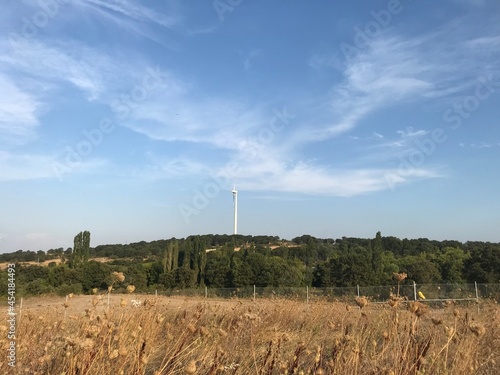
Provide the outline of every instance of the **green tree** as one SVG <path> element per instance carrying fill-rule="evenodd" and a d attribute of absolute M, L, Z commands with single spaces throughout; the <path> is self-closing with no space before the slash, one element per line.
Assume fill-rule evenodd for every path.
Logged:
<path fill-rule="evenodd" d="M 152 264 L 147 269 L 147 282 L 148 286 L 154 285 L 162 282 L 160 280 L 160 275 L 164 273 L 163 264 L 160 262 L 156 262 Z"/>
<path fill-rule="evenodd" d="M 273 276 L 271 267 L 269 267 L 268 258 L 264 255 L 260 253 L 256 252 L 248 255 L 246 262 L 250 267 L 251 271 L 252 278 L 249 285 L 255 285 L 259 287 L 264 287 L 272 285 L 274 276 Z"/>
<path fill-rule="evenodd" d="M 126 283 L 135 286 L 137 291 L 146 291 L 148 279 L 147 275 L 147 271 L 145 267 L 141 264 L 133 263 L 128 266 L 124 273 L 126 277 Z"/>
<path fill-rule="evenodd" d="M 305 281 L 305 275 L 306 267 L 304 263 L 298 259 L 288 260 L 278 257 L 272 256 L 267 263 L 273 277 L 269 286 L 277 287 L 284 286 L 297 286 L 304 285 Z M 312 282 L 312 276 L 310 281 Z"/>
<path fill-rule="evenodd" d="M 382 263 L 383 271 L 381 280 L 381 284 L 384 285 L 391 284 L 393 277 L 393 273 L 399 273 L 399 267 L 397 257 L 396 259 L 395 254 L 389 251 L 385 251 L 382 255 Z"/>
<path fill-rule="evenodd" d="M 172 269 L 174 270 L 178 268 L 179 266 L 179 244 L 177 240 L 174 241 L 173 252 Z"/>
<path fill-rule="evenodd" d="M 372 267 L 372 255 L 370 251 L 364 247 L 356 243 L 350 243 L 346 241 L 342 241 L 341 250 L 338 256 L 333 258 L 328 262 L 328 266 L 326 270 L 329 274 L 325 279 L 329 280 L 334 286 L 341 287 L 360 285 L 374 285 L 376 277 Z M 324 284 L 324 282 L 319 283 Z"/>
<path fill-rule="evenodd" d="M 330 266 L 332 258 L 328 261 L 324 261 L 317 264 L 314 269 L 313 274 L 312 286 L 317 287 L 326 287 L 334 285 L 334 282 L 331 277 L 332 274 Z"/>
<path fill-rule="evenodd" d="M 170 243 L 169 245 L 165 251 L 163 256 L 162 263 L 163 273 L 171 272 L 172 266 L 173 248 L 170 247 Z"/>
<path fill-rule="evenodd" d="M 175 279 L 175 287 L 182 288 L 191 288 L 195 287 L 196 283 L 196 272 L 193 270 L 185 268 L 179 268 L 177 269 L 172 271 L 174 275 Z"/>
<path fill-rule="evenodd" d="M 108 264 L 97 262 L 92 260 L 82 265 L 81 271 L 83 274 L 83 280 L 82 285 L 84 293 L 88 293 L 94 288 L 103 289 L 107 289 L 108 286 L 111 285 L 111 274 L 113 270 Z"/>
<path fill-rule="evenodd" d="M 381 283 L 384 278 L 383 271 L 383 260 L 382 262 L 383 255 L 383 251 L 381 233 L 379 230 L 376 234 L 376 237 L 373 242 L 372 253 L 372 257 L 371 261 L 373 269 L 374 274 L 374 278 L 377 283 Z"/>
<path fill-rule="evenodd" d="M 207 260 L 205 274 L 205 282 L 207 286 L 219 288 L 225 287 L 229 287 L 231 283 L 231 258 L 229 257 L 223 252 L 219 250 L 217 250 L 207 254 Z"/>
<path fill-rule="evenodd" d="M 39 295 L 46 294 L 54 292 L 54 288 L 51 286 L 49 284 L 46 280 L 41 279 L 37 279 L 27 283 L 24 287 L 24 289 L 27 295 Z"/>
<path fill-rule="evenodd" d="M 204 282 L 206 266 L 207 261 L 206 248 L 204 241 L 200 236 L 196 236 L 193 240 L 193 248 L 194 260 L 192 269 L 196 272 L 197 282 L 198 285 L 204 285 Z"/>
<path fill-rule="evenodd" d="M 500 283 L 500 244 L 484 243 L 467 243 L 467 247 L 471 248 L 470 258 L 465 261 L 465 272 L 468 282 L 491 283 Z"/>
<path fill-rule="evenodd" d="M 431 259 L 437 266 L 440 272 L 442 281 L 448 283 L 465 283 L 464 274 L 464 264 L 466 260 L 470 258 L 470 255 L 463 250 L 458 248 L 446 247 L 444 249 L 433 255 Z"/>
<path fill-rule="evenodd" d="M 26 266 L 16 267 L 17 272 L 16 278 L 19 283 L 28 283 L 34 281 L 38 279 L 44 279 L 44 280 L 48 278 L 49 271 L 50 270 L 46 267 L 35 265 Z"/>
<path fill-rule="evenodd" d="M 248 254 L 246 259 L 238 256 L 234 256 L 231 261 L 230 274 L 230 279 L 228 282 L 228 286 L 235 287 L 241 287 L 254 285 L 255 279 L 255 275 L 247 259 L 252 255 Z"/>
<path fill-rule="evenodd" d="M 441 275 L 439 270 L 435 264 L 424 254 L 420 254 L 416 256 L 414 255 L 409 255 L 399 259 L 398 261 L 400 270 L 407 273 L 409 279 L 414 281 L 419 284 L 430 284 L 437 283 L 441 282 Z"/>
<path fill-rule="evenodd" d="M 79 271 L 74 269 L 70 269 L 67 265 L 59 265 L 54 267 L 49 267 L 48 281 L 54 288 L 58 288 L 64 285 L 70 285 L 80 283 L 82 283 L 83 279 L 83 273 Z"/>
<path fill-rule="evenodd" d="M 90 231 L 84 231 L 77 234 L 74 238 L 74 242 L 72 262 L 74 268 L 81 268 L 84 264 L 88 262 L 89 257 L 90 245 Z"/>
<path fill-rule="evenodd" d="M 166 250 L 165 250 L 162 262 L 163 266 L 163 272 L 169 272 L 177 267 L 178 263 L 178 260 L 173 259 L 177 256 L 178 258 L 178 245 L 177 241 L 173 242 L 170 242 L 168 245 Z M 177 252 L 176 250 L 177 247 Z M 175 264 L 175 268 L 174 267 Z"/>

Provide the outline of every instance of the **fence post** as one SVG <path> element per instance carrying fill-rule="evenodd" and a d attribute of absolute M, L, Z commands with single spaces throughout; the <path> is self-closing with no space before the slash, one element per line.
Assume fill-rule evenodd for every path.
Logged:
<path fill-rule="evenodd" d="M 306 303 L 308 306 L 309 300 L 308 286 L 306 286 Z"/>
<path fill-rule="evenodd" d="M 205 299 L 209 298 L 208 297 L 208 290 L 206 285 L 205 287 Z"/>
<path fill-rule="evenodd" d="M 253 289 L 253 299 L 255 302 L 256 298 L 256 287 L 254 284 Z"/>
<path fill-rule="evenodd" d="M 357 287 L 357 296 L 360 297 L 360 290 L 359 285 L 355 286 Z"/>
<path fill-rule="evenodd" d="M 415 281 L 413 281 L 414 291 L 414 301 L 418 300 L 417 299 L 417 289 Z"/>

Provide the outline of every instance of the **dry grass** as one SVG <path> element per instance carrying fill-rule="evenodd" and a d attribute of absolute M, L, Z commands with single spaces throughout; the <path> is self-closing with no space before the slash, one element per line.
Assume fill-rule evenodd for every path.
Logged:
<path fill-rule="evenodd" d="M 112 296 L 111 307 L 107 308 L 107 297 L 77 296 L 67 299 L 27 300 L 18 329 L 17 374 L 253 374 L 375 374 L 497 374 L 500 363 L 500 308 L 494 303 L 482 304 L 479 313 L 476 306 L 462 307 L 453 305 L 431 308 L 422 302 L 375 305 L 363 299 L 351 304 L 317 302 L 307 305 L 303 302 L 284 300 L 241 300 L 213 301 L 196 299 L 160 298 L 124 295 Z M 0 362 L 0 373 L 10 373 L 3 358 Z M 1 348 L 9 347 L 4 333 L 0 338 Z M 134 307 L 133 299 L 142 301 L 141 307 Z"/>

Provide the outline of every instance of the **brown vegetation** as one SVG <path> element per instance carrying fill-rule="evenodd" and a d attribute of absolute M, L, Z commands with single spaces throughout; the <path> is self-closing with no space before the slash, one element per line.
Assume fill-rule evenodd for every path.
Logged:
<path fill-rule="evenodd" d="M 349 304 L 320 302 L 309 303 L 286 300 L 234 300 L 218 301 L 127 295 L 114 295 L 108 308 L 107 299 L 96 296 L 79 296 L 63 299 L 52 299 L 50 305 L 40 298 L 26 301 L 17 330 L 17 374 L 312 374 L 385 374 L 389 375 L 424 374 L 496 374 L 500 360 L 500 308 L 492 302 L 470 307 L 451 304 L 433 307 L 424 302 L 375 304 L 359 299 Z M 0 344 L 3 350 L 8 345 L 6 335 L 2 333 Z M 3 359 L 0 363 L 0 373 L 7 373 L 8 367 Z"/>

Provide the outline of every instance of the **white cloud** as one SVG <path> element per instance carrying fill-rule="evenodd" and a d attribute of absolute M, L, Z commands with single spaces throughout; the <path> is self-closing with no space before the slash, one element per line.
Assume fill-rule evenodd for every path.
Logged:
<path fill-rule="evenodd" d="M 339 58 L 330 54 L 314 54 L 309 58 L 308 65 L 311 68 L 319 70 L 325 68 L 329 68 L 342 69 L 343 65 Z"/>
<path fill-rule="evenodd" d="M 258 141 L 259 132 L 266 129 L 272 116 L 266 105 L 256 106 L 223 95 L 203 96 L 195 84 L 164 70 L 162 84 L 134 107 L 129 116 L 120 120 L 121 124 L 152 139 L 173 142 L 180 141 L 205 144 L 221 157 L 238 161 L 249 186 L 259 190 L 263 189 L 346 196 L 387 189 L 386 175 L 396 173 L 390 169 L 382 168 L 334 169 L 302 159 L 300 147 L 347 133 L 374 112 L 407 102 L 423 100 L 431 96 L 449 95 L 456 88 L 454 79 L 447 73 L 457 55 L 429 55 L 428 51 L 434 39 L 428 35 L 406 39 L 389 31 L 374 40 L 342 67 L 342 79 L 319 97 L 310 118 L 303 103 L 294 103 L 306 116 L 296 121 L 268 143 Z M 0 68 L 30 76 L 45 84 L 58 86 L 68 84 L 84 93 L 88 99 L 108 104 L 142 80 L 140 63 L 124 62 L 105 53 L 74 43 L 14 40 L 15 54 L 0 56 Z M 134 29 L 138 23 L 145 22 L 163 27 L 173 27 L 179 19 L 165 17 L 134 2 L 127 1 L 77 0 L 75 4 L 112 20 L 120 26 Z M 195 156 L 187 158 L 178 155 L 169 160 L 153 157 L 143 173 L 150 176 L 180 176 L 203 173 L 210 162 Z M 408 152 L 414 139 L 427 135 L 428 131 L 408 128 L 399 132 L 396 140 L 373 131 L 373 138 L 379 142 L 370 152 L 371 161 L 385 161 L 397 153 Z M 338 57 L 312 56 L 308 64 L 313 67 L 332 66 L 339 68 Z M 431 168 L 417 170 L 413 176 L 399 176 L 398 181 L 403 184 L 417 178 L 433 178 L 438 175 Z M 246 70 L 252 68 L 252 60 L 260 54 L 259 50 L 253 50 L 243 56 Z M 36 107 L 32 104 L 31 120 L 36 123 Z M 476 47 L 484 44 L 476 41 Z"/>
<path fill-rule="evenodd" d="M 312 141 L 333 138 L 352 130 L 370 114 L 382 109 L 387 109 L 402 103 L 415 102 L 425 102 L 431 99 L 436 103 L 438 99 L 450 100 L 452 96 L 472 90 L 477 84 L 477 77 L 494 71 L 498 73 L 498 48 L 494 48 L 500 43 L 498 35 L 484 37 L 466 36 L 461 33 L 462 24 L 452 21 L 435 31 L 409 38 L 396 34 L 394 29 L 384 30 L 377 38 L 373 38 L 355 55 L 350 57 L 343 65 L 339 64 L 339 55 L 313 55 L 309 61 L 309 66 L 316 68 L 324 66 L 336 67 L 343 76 L 343 82 L 333 85 L 331 96 L 327 99 L 331 109 L 330 123 L 322 119 L 315 131 L 305 130 L 297 135 L 296 140 Z M 475 49 L 473 54 L 464 45 Z M 483 61 L 478 65 L 478 55 Z"/>
<path fill-rule="evenodd" d="M 470 146 L 470 147 L 475 148 L 490 148 L 494 146 L 490 143 L 484 142 L 480 142 L 482 143 L 472 143 Z"/>
<path fill-rule="evenodd" d="M 416 152 L 420 153 L 421 149 L 418 143 L 419 142 L 426 138 L 430 138 L 431 130 L 415 129 L 412 127 L 408 127 L 405 129 L 396 131 L 397 136 L 387 136 L 383 138 L 374 138 L 375 143 L 370 144 L 363 149 L 362 154 L 359 158 L 360 162 L 372 164 L 399 161 L 412 153 Z M 431 156 L 426 154 L 427 158 Z"/>
<path fill-rule="evenodd" d="M 469 6 L 477 7 L 481 7 L 485 5 L 487 1 L 483 0 L 447 0 L 454 3 L 457 3 L 464 6 L 471 7 Z"/>
<path fill-rule="evenodd" d="M 13 53 L 7 56 L 0 57 L 0 69 L 8 72 L 13 76 L 18 76 L 22 79 L 32 78 L 39 82 L 38 85 L 59 85 L 66 83 L 86 93 L 89 100 L 95 100 L 108 90 L 116 86 L 120 83 L 117 72 L 122 68 L 126 68 L 126 63 L 119 63 L 103 53 L 76 43 L 54 43 L 50 45 L 36 40 L 20 39 L 7 42 L 6 40 L 0 41 L 0 45 L 4 47 L 10 46 Z M 38 89 L 40 95 L 45 92 Z M 32 89 L 37 90 L 37 86 Z"/>
<path fill-rule="evenodd" d="M 145 7 L 136 2 L 125 0 L 111 0 L 107 1 L 97 0 L 76 0 L 72 3 L 82 6 L 87 6 L 102 14 L 104 14 L 113 19 L 120 25 L 123 21 L 123 17 L 140 22 L 151 22 L 161 26 L 169 28 L 172 27 L 178 23 L 177 18 L 154 11 L 150 8 Z"/>
<path fill-rule="evenodd" d="M 59 158 L 55 155 L 48 154 L 22 153 L 16 153 L 5 151 L 0 151 L 0 169 L 2 173 L 0 176 L 0 181 L 30 180 L 47 178 L 63 180 L 68 174 L 77 173 L 85 173 L 94 172 L 101 170 L 109 165 L 107 161 L 99 158 L 89 158 L 77 163 L 67 163 L 64 158 Z"/>
<path fill-rule="evenodd" d="M 169 7 L 162 12 L 156 11 L 149 7 L 145 7 L 139 1 L 123 0 L 112 0 L 108 1 L 98 0 L 74 0 L 70 3 L 76 8 L 75 16 L 78 17 L 84 16 L 88 22 L 94 22 L 100 18 L 102 22 L 96 23 L 96 26 L 111 29 L 116 33 L 116 26 L 131 33 L 136 36 L 148 38 L 160 45 L 170 48 L 169 43 L 172 43 L 164 37 L 166 36 L 159 33 L 157 29 L 182 29 L 182 20 L 177 9 L 177 4 L 174 2 L 163 2 L 162 7 Z"/>
<path fill-rule="evenodd" d="M 313 132 L 308 130 L 300 133 L 296 138 L 310 141 L 326 139 L 336 137 L 351 130 L 356 127 L 358 123 L 374 111 L 393 106 L 403 102 L 417 100 L 435 87 L 432 81 L 434 76 L 432 63 L 427 62 L 417 46 L 424 42 L 420 40 L 408 40 L 385 33 L 382 37 L 372 40 L 368 46 L 357 55 L 351 58 L 342 68 L 343 80 L 332 88 L 332 93 L 329 99 L 331 124 L 320 126 Z"/>
<path fill-rule="evenodd" d="M 252 67 L 253 61 L 256 57 L 260 56 L 261 52 L 259 49 L 254 49 L 245 55 L 244 62 L 244 68 L 247 72 Z"/>
<path fill-rule="evenodd" d="M 256 136 L 258 130 L 269 121 L 271 114 L 266 117 L 261 110 L 253 108 L 233 100 L 215 97 L 199 99 L 195 90 L 179 81 L 175 81 L 181 89 L 176 92 L 168 89 L 170 80 L 166 79 L 163 88 L 153 92 L 148 100 L 138 105 L 129 118 L 121 123 L 127 127 L 156 140 L 172 141 L 184 141 L 210 144 L 219 148 L 228 150 L 237 148 L 240 143 L 250 138 L 253 129 Z"/>
<path fill-rule="evenodd" d="M 2 174 L 0 176 L 0 180 L 4 181 L 15 180 L 35 179 L 42 178 L 53 177 L 54 175 L 50 167 L 50 163 L 54 160 L 51 156 L 32 154 L 15 154 L 5 151 L 0 151 L 0 170 L 2 170 Z"/>
<path fill-rule="evenodd" d="M 416 180 L 441 177 L 439 173 L 433 169 L 415 168 L 409 173 L 402 173 L 397 169 L 371 169 L 365 168 L 344 170 L 340 169 L 332 169 L 303 162 L 292 165 L 269 161 L 265 164 L 256 165 L 241 165 L 239 183 L 242 189 L 260 191 L 280 191 L 294 193 L 331 196 L 352 196 L 394 188 L 395 186 L 411 182 Z"/>
<path fill-rule="evenodd" d="M 206 163 L 201 162 L 193 159 L 180 157 L 169 159 L 161 158 L 149 153 L 148 157 L 149 161 L 147 165 L 139 170 L 135 169 L 132 173 L 134 177 L 152 181 L 168 179 L 176 179 L 196 175 L 200 176 L 206 174 L 208 170 Z"/>
<path fill-rule="evenodd" d="M 403 138 L 411 138 L 424 136 L 430 133 L 430 131 L 424 130 L 414 130 L 414 128 L 412 127 L 408 127 L 404 130 L 398 130 L 397 133 L 398 134 Z"/>
<path fill-rule="evenodd" d="M 466 46 L 476 49 L 493 48 L 500 46 L 500 36 L 497 35 L 493 36 L 481 37 L 467 41 Z"/>
<path fill-rule="evenodd" d="M 461 148 L 468 147 L 476 149 L 491 148 L 496 146 L 500 146 L 500 143 L 494 144 L 495 143 L 485 142 L 473 143 L 467 144 L 463 142 L 459 143 L 459 145 Z"/>
<path fill-rule="evenodd" d="M 420 54 L 414 48 L 420 41 L 407 42 L 394 37 L 374 42 L 370 48 L 345 68 L 343 82 L 335 86 L 329 99 L 331 107 L 318 116 L 326 119 L 328 112 L 338 121 L 322 127 L 312 118 L 313 126 L 297 120 L 268 144 L 259 143 L 255 138 L 259 131 L 266 126 L 271 116 L 261 109 L 249 107 L 234 100 L 222 97 L 198 98 L 196 87 L 178 80 L 177 86 L 183 88 L 177 92 L 161 91 L 140 105 L 124 125 L 153 139 L 172 142 L 183 141 L 209 144 L 220 150 L 230 151 L 230 158 L 238 163 L 240 171 L 238 178 L 246 189 L 259 190 L 289 191 L 298 193 L 348 196 L 391 188 L 386 176 L 392 176 L 391 183 L 400 184 L 411 182 L 416 179 L 433 178 L 441 176 L 431 168 L 416 169 L 410 176 L 401 176 L 396 170 L 384 168 L 334 169 L 302 160 L 296 148 L 346 133 L 354 128 L 358 122 L 374 111 L 394 105 L 400 102 L 417 100 L 434 89 L 433 81 L 437 74 L 433 72 L 434 65 L 424 63 Z M 409 128 L 398 132 L 398 140 L 388 139 L 382 143 L 391 150 L 381 152 L 382 145 L 373 153 L 378 155 L 369 162 L 384 161 L 409 151 L 415 139 L 427 135 L 428 131 Z M 165 165 L 158 162 L 157 169 L 178 173 L 178 164 Z M 199 174 L 203 168 L 196 163 L 187 169 Z M 379 140 L 386 139 L 381 134 L 374 132 L 371 138 Z M 253 149 L 252 156 L 244 150 Z"/>
<path fill-rule="evenodd" d="M 45 43 L 36 39 L 21 39 L 8 40 L 0 38 L 0 47 L 10 52 L 0 56 L 0 130 L 3 144 L 23 144 L 35 137 L 40 128 L 41 116 L 59 105 L 59 102 L 76 93 L 76 97 L 83 95 L 87 100 L 108 103 L 118 98 L 123 94 L 128 94 L 135 85 L 142 82 L 146 69 L 139 58 L 127 61 L 119 56 L 110 56 L 103 52 L 76 43 L 56 42 Z"/>
<path fill-rule="evenodd" d="M 34 127 L 38 126 L 37 114 L 40 104 L 35 97 L 21 88 L 9 78 L 0 73 L 0 132 L 15 134 L 23 136 L 31 133 Z"/>

